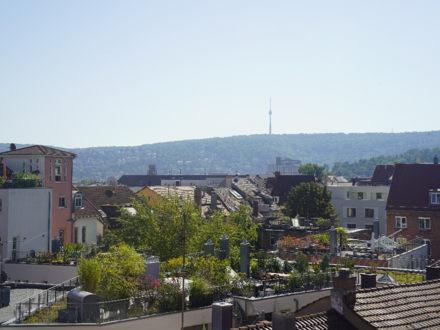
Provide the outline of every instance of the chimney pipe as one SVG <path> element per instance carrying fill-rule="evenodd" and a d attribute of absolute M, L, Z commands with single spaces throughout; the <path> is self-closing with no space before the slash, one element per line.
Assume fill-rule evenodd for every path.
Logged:
<path fill-rule="evenodd" d="M 259 205 L 258 201 L 253 201 L 253 215 L 256 217 L 258 217 L 259 212 L 258 207 L 259 209 Z"/>
<path fill-rule="evenodd" d="M 439 159 L 438 156 L 435 156 L 433 160 L 434 165 L 435 164 L 438 164 Z"/>
<path fill-rule="evenodd" d="M 339 277 L 333 277 L 333 289 L 330 293 L 331 305 L 336 311 L 343 315 L 344 304 L 352 309 L 356 301 L 356 277 L 350 277 L 350 270 L 347 268 L 341 268 L 339 271 Z"/>
<path fill-rule="evenodd" d="M 279 179 L 280 175 L 280 173 L 281 172 L 277 171 L 275 173 L 275 183 L 277 183 Z"/>
<path fill-rule="evenodd" d="M 204 244 L 204 256 L 205 260 L 207 259 L 210 254 L 211 257 L 215 256 L 214 247 L 214 245 L 210 239 L 208 239 L 207 243 Z"/>
<path fill-rule="evenodd" d="M 422 156 L 420 154 L 417 158 L 417 162 L 418 164 L 422 164 L 423 160 Z"/>
<path fill-rule="evenodd" d="M 248 279 L 250 276 L 250 247 L 249 242 L 248 244 L 246 240 L 242 240 L 244 241 L 240 244 L 240 272 L 245 274 Z"/>
<path fill-rule="evenodd" d="M 194 200 L 197 206 L 201 206 L 202 202 L 202 192 L 201 187 L 196 187 L 194 191 Z"/>
<path fill-rule="evenodd" d="M 211 194 L 211 209 L 215 210 L 216 208 L 217 210 L 217 193 L 214 191 L 212 191 Z"/>
<path fill-rule="evenodd" d="M 226 188 L 231 188 L 232 186 L 232 175 L 226 175 L 226 179 L 225 177 L 226 183 Z"/>
<path fill-rule="evenodd" d="M 229 303 L 224 302 L 212 303 L 212 330 L 228 330 L 232 328 L 233 314 L 233 305 Z"/>

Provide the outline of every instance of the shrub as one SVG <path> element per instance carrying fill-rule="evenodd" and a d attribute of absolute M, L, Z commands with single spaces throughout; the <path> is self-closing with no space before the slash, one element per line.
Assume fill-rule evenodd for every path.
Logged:
<path fill-rule="evenodd" d="M 284 260 L 283 267 L 283 271 L 284 273 L 288 273 L 292 272 L 293 268 L 292 262 L 291 264 L 288 260 Z"/>
<path fill-rule="evenodd" d="M 295 263 L 295 268 L 299 273 L 303 273 L 309 270 L 309 263 L 307 257 L 303 254 L 299 254 L 296 258 L 295 260 L 296 264 Z"/>
<path fill-rule="evenodd" d="M 330 259 L 328 255 L 326 254 L 324 254 L 322 258 L 322 260 L 320 264 L 320 268 L 322 272 L 326 272 L 330 265 Z"/>

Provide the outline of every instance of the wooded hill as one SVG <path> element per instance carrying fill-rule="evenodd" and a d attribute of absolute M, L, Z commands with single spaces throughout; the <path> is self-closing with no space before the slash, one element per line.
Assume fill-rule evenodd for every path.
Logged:
<path fill-rule="evenodd" d="M 79 155 L 74 162 L 74 180 L 93 178 L 104 180 L 111 176 L 118 178 L 124 174 L 147 174 L 148 164 L 155 164 L 159 174 L 176 173 L 181 169 L 183 174 L 226 173 L 234 174 L 237 170 L 240 174 L 254 173 L 266 173 L 268 164 L 274 164 L 276 156 L 287 157 L 301 160 L 303 164 L 310 162 L 328 166 L 336 171 L 341 171 L 341 175 L 371 175 L 374 163 L 391 163 L 397 157 L 413 162 L 418 152 L 410 149 L 421 149 L 425 160 L 432 159 L 430 151 L 424 156 L 425 148 L 440 148 L 440 131 L 428 132 L 384 133 L 357 133 L 299 134 L 238 136 L 148 144 L 130 147 L 101 147 L 68 149 L 58 145 L 58 148 L 74 152 Z M 0 151 L 8 151 L 9 143 L 0 143 Z M 398 155 L 384 157 L 378 155 Z M 24 147 L 18 143 L 17 147 Z M 373 156 L 377 160 L 370 160 Z"/>

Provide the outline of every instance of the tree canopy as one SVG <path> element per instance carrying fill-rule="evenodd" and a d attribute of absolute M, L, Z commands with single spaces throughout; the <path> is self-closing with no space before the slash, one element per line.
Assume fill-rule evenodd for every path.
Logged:
<path fill-rule="evenodd" d="M 300 165 L 298 172 L 305 175 L 313 175 L 317 177 L 321 180 L 323 179 L 325 168 L 324 166 L 320 166 L 316 164 L 308 163 L 305 165 Z"/>
<path fill-rule="evenodd" d="M 287 213 L 290 217 L 294 217 L 297 215 L 309 218 L 322 218 L 329 219 L 335 213 L 335 209 L 331 201 L 331 193 L 325 185 L 322 189 L 316 182 L 310 182 L 306 183 L 302 183 L 295 187 L 293 187 L 288 196 L 286 204 Z"/>
<path fill-rule="evenodd" d="M 171 196 L 159 203 L 151 203 L 145 197 L 138 201 L 133 200 L 132 205 L 138 214 L 132 215 L 122 208 L 122 216 L 116 220 L 121 224 L 121 228 L 109 231 L 104 240 L 105 244 L 113 245 L 121 242 L 134 247 L 150 247 L 153 254 L 159 256 L 161 261 L 169 260 L 181 256 L 182 252 L 181 238 L 183 231 L 184 215 L 186 218 L 186 228 L 185 232 L 186 242 L 186 253 L 203 251 L 204 244 L 211 238 L 215 248 L 219 248 L 219 241 L 223 234 L 228 236 L 231 247 L 238 246 L 245 239 L 252 244 L 257 239 L 257 225 L 252 221 L 251 210 L 245 203 L 235 212 L 226 217 L 224 213 L 217 211 L 205 218 L 192 200 L 183 200 L 177 197 Z"/>

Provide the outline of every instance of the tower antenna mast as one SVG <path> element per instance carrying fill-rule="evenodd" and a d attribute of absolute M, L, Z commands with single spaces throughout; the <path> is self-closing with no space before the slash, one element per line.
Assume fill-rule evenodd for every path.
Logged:
<path fill-rule="evenodd" d="M 269 112 L 270 118 L 269 133 L 271 136 L 271 117 L 272 113 L 271 106 L 271 98 L 270 100 L 270 108 Z"/>

